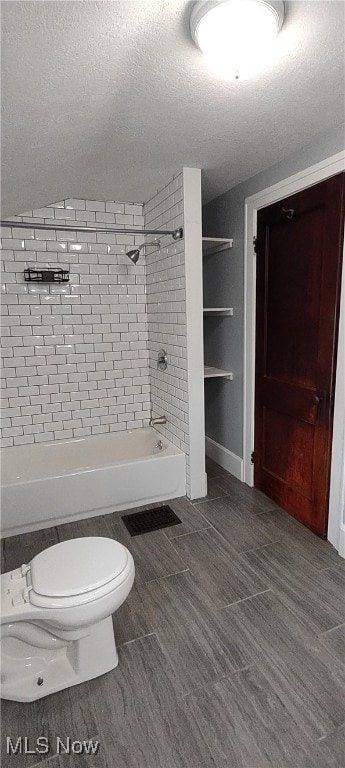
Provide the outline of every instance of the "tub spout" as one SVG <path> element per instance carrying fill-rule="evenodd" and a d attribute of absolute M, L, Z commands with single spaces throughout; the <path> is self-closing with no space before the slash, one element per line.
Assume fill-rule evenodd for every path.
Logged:
<path fill-rule="evenodd" d="M 164 415 L 154 418 L 152 416 L 149 422 L 149 426 L 154 427 L 152 426 L 159 425 L 164 425 L 167 423 L 167 419 L 165 415 Z"/>

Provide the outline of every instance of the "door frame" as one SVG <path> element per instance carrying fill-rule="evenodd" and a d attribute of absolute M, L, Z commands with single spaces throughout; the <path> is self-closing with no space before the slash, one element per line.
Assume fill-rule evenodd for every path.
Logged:
<path fill-rule="evenodd" d="M 244 277 L 244 417 L 243 434 L 244 480 L 249 486 L 253 486 L 254 469 L 251 460 L 251 454 L 254 448 L 255 359 L 256 275 L 256 261 L 253 244 L 257 229 L 257 214 L 258 210 L 324 180 L 345 170 L 345 153 L 340 152 L 281 181 L 245 199 Z M 345 518 L 343 522 L 343 510 L 345 510 L 345 448 L 344 444 L 345 430 L 345 256 L 345 236 L 344 239 L 344 264 L 342 272 L 336 380 L 334 408 L 329 513 L 327 538 L 335 547 L 341 556 L 345 558 Z"/>

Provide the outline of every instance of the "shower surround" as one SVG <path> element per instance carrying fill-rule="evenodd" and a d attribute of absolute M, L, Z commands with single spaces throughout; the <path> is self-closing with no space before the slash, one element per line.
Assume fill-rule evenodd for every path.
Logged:
<path fill-rule="evenodd" d="M 2 446 L 8 447 L 85 437 L 147 427 L 152 410 L 154 416 L 167 414 L 167 425 L 160 431 L 186 454 L 187 476 L 187 494 L 191 495 L 190 474 L 190 427 L 191 383 L 188 379 L 188 335 L 186 281 L 186 239 L 175 243 L 170 237 L 162 238 L 160 253 L 148 248 L 146 258 L 143 253 L 135 266 L 126 257 L 126 251 L 144 242 L 143 235 L 45 231 L 34 228 L 39 223 L 73 226 L 174 229 L 185 225 L 187 209 L 184 188 L 184 170 L 144 205 L 124 202 L 69 199 L 11 218 L 27 223 L 27 229 L 4 227 L 2 231 L 2 369 L 3 385 Z M 24 268 L 37 266 L 70 268 L 70 282 L 66 285 L 24 283 Z M 157 371 L 156 359 L 158 350 L 163 345 L 167 351 L 169 364 L 166 372 Z M 202 495 L 203 479 L 193 494 Z"/>
<path fill-rule="evenodd" d="M 35 230 L 35 223 L 93 225 L 144 226 L 142 206 L 133 204 L 69 199 L 31 212 L 18 218 L 28 224 L 27 230 L 14 228 L 2 232 L 3 264 L 2 285 L 2 345 L 5 406 L 3 412 L 3 446 L 17 445 L 79 437 L 146 426 L 150 415 L 150 390 L 148 356 L 148 336 L 145 285 L 145 266 L 132 266 L 124 252 L 143 239 L 132 235 L 122 235 Z M 43 267 L 69 267 L 71 279 L 67 285 L 24 283 L 24 268 L 38 266 Z"/>

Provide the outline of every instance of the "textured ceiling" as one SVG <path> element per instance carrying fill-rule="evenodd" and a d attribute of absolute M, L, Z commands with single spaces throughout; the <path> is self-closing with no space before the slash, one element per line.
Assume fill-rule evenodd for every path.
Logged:
<path fill-rule="evenodd" d="M 63 0 L 40 2 L 2 2 L 2 184 L 4 217 L 67 197 L 145 201 L 184 165 L 203 168 L 203 199 L 208 200 L 307 144 L 313 136 L 344 120 L 344 0 L 286 2 L 287 18 L 277 44 L 276 60 L 265 72 L 250 81 L 223 82 L 207 70 L 202 56 L 189 37 L 189 20 L 192 4 L 181 0 L 133 0 L 106 2 Z"/>

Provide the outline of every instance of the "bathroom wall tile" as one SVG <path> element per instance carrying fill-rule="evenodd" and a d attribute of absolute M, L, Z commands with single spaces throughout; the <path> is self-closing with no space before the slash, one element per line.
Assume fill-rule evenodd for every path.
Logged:
<path fill-rule="evenodd" d="M 167 418 L 167 425 L 157 428 L 160 433 L 186 452 L 187 466 L 187 482 L 189 475 L 188 400 L 186 363 L 187 359 L 186 332 L 186 315 L 184 299 L 184 240 L 175 242 L 163 237 L 159 248 L 148 248 L 146 259 L 146 287 L 149 358 L 152 408 L 154 416 L 165 414 Z M 145 228 L 158 228 L 171 220 L 174 214 L 174 193 L 179 189 L 183 200 L 183 178 L 181 173 L 144 205 Z M 164 372 L 157 370 L 157 356 L 161 347 L 166 350 L 168 357 L 168 369 Z M 166 229 L 183 226 L 183 214 L 181 209 L 173 225 L 166 226 Z M 180 354 L 176 355 L 177 346 Z M 179 272 L 173 271 L 179 268 Z"/>
<path fill-rule="evenodd" d="M 37 442 L 107 432 L 112 428 L 123 429 L 147 426 L 150 412 L 150 391 L 148 376 L 148 335 L 144 283 L 136 282 L 134 273 L 124 251 L 136 243 L 135 235 L 123 235 L 118 245 L 114 235 L 104 235 L 104 242 L 97 243 L 96 233 L 81 233 L 35 230 L 34 224 L 41 221 L 70 225 L 74 219 L 92 224 L 98 215 L 99 225 L 110 223 L 124 226 L 133 225 L 134 217 L 142 217 L 142 206 L 122 203 L 68 199 L 40 210 L 40 218 L 35 210 L 26 216 L 27 230 L 5 228 L 2 234 L 4 272 L 3 317 L 3 367 L 5 387 L 12 390 L 10 406 L 13 410 L 5 417 L 11 420 L 3 425 L 5 445 L 21 444 L 29 440 Z M 26 266 L 32 266 L 38 261 L 41 267 L 66 266 L 70 267 L 70 283 L 66 286 L 25 286 L 22 273 Z M 54 407 L 63 397 L 72 404 L 68 417 L 53 420 Z M 21 409 L 32 405 L 41 409 L 35 413 L 32 436 L 22 431 L 31 427 L 24 421 L 29 414 Z M 77 400 L 94 401 L 94 392 L 102 400 L 101 407 L 88 408 L 84 403 L 83 413 L 76 406 Z M 132 393 L 127 390 L 137 385 L 138 408 L 126 411 L 126 405 L 133 404 Z M 108 410 L 117 405 L 120 396 L 122 421 L 117 424 L 117 413 Z M 27 387 L 27 402 L 21 397 L 15 402 L 19 387 Z M 137 277 L 145 278 L 143 265 L 134 270 Z M 121 295 L 121 315 L 116 309 Z M 51 405 L 51 410 L 42 410 L 41 405 Z M 114 250 L 110 255 L 108 241 Z M 139 329 L 145 336 L 138 338 Z M 107 261 L 103 264 L 99 261 L 102 257 Z"/>

